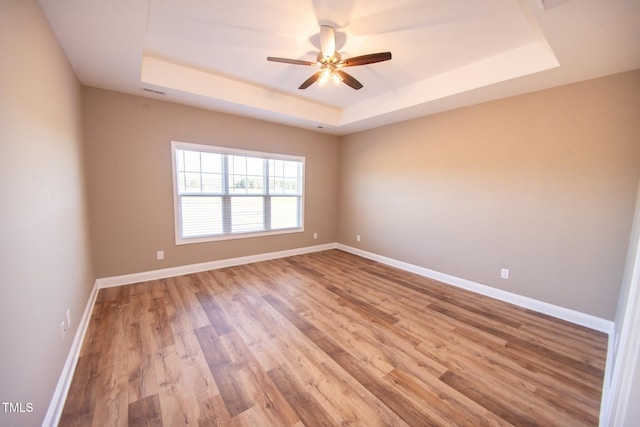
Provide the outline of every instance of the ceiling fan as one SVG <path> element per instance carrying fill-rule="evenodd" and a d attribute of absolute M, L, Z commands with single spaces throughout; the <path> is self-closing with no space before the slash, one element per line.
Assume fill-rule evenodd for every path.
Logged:
<path fill-rule="evenodd" d="M 315 62 L 293 59 L 273 57 L 267 57 L 268 61 L 298 65 L 313 66 L 320 69 L 301 84 L 298 89 L 306 89 L 318 80 L 322 83 L 332 79 L 336 82 L 343 82 L 355 90 L 360 90 L 363 86 L 357 79 L 342 70 L 345 67 L 365 65 L 390 60 L 392 57 L 391 52 L 385 52 L 370 54 L 344 59 L 341 57 L 340 53 L 335 50 L 335 34 L 333 26 L 321 25 L 320 38 L 321 52 L 319 52 Z"/>

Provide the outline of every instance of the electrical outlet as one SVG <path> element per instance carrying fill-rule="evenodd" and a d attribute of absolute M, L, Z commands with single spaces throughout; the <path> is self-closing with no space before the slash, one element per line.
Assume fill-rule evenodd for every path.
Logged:
<path fill-rule="evenodd" d="M 361 238 L 359 234 L 357 234 L 356 237 L 356 241 L 359 242 L 361 241 Z"/>
<path fill-rule="evenodd" d="M 316 232 L 313 233 L 313 238 L 314 240 L 318 238 L 318 233 Z"/>
<path fill-rule="evenodd" d="M 157 251 L 157 255 L 156 253 L 157 260 L 163 260 L 164 258 L 164 251 Z"/>
<path fill-rule="evenodd" d="M 70 329 L 71 327 L 71 322 L 70 309 L 67 309 L 66 314 L 66 329 Z"/>
<path fill-rule="evenodd" d="M 509 275 L 510 273 L 509 269 L 503 268 L 501 270 L 501 276 L 499 276 L 503 279 L 509 279 Z"/>

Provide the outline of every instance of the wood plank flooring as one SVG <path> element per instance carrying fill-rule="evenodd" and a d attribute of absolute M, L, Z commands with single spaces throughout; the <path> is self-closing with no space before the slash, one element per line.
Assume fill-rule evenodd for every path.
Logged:
<path fill-rule="evenodd" d="M 348 425 L 375 426 L 508 426 L 570 426 L 597 425 L 607 343 L 605 334 L 455 288 L 337 250 L 333 250 L 102 290 L 98 296 L 60 423 L 64 426 L 320 426 Z"/>

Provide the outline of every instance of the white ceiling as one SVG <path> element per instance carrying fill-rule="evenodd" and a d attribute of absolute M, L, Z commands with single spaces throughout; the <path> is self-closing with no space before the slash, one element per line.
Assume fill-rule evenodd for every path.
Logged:
<path fill-rule="evenodd" d="M 40 0 L 41 6 L 80 81 L 86 85 L 192 105 L 340 135 L 463 106 L 619 72 L 640 68 L 640 0 L 393 0 L 97 0 Z M 357 91 L 345 85 L 313 85 L 304 91 L 296 88 L 317 69 L 266 61 L 267 55 L 314 61 L 319 48 L 319 24 L 335 26 L 337 48 L 343 58 L 391 50 L 393 60 L 348 69 L 365 87 Z"/>

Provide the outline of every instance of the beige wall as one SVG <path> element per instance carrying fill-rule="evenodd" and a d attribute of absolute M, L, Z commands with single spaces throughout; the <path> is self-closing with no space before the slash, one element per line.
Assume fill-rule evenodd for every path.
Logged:
<path fill-rule="evenodd" d="M 626 255 L 640 170 L 640 70 L 465 108 L 343 137 L 341 148 L 339 242 L 427 268 L 608 319 L 614 318 Z M 511 270 L 510 280 L 499 279 L 502 266 Z M 357 232 L 363 237 L 359 244 L 355 239 Z"/>
<path fill-rule="evenodd" d="M 0 170 L 0 402 L 32 403 L 33 413 L 7 414 L 0 406 L 0 426 L 40 425 L 48 407 L 94 281 L 90 259 L 81 160 L 81 99 L 80 86 L 35 1 L 1 1 L 0 7 L 0 140 L 2 164 Z M 60 326 L 68 307 L 71 311 L 72 327 L 63 340 Z"/>
<path fill-rule="evenodd" d="M 640 170 L 640 71 L 632 72 L 458 110 L 339 138 L 264 122 L 90 88 L 81 89 L 35 1 L 2 1 L 0 5 L 0 114 L 0 142 L 2 146 L 0 230 L 0 402 L 33 403 L 34 413 L 9 415 L 0 410 L 0 425 L 38 425 L 44 417 L 94 280 L 90 253 L 94 255 L 96 276 L 105 277 L 338 241 L 383 255 L 613 320 L 625 260 Z M 175 246 L 169 141 L 174 140 L 307 156 L 305 233 Z M 67 308 L 72 309 L 72 328 L 63 340 L 59 328 Z M 500 267 L 511 268 L 511 280 L 499 280 Z M 85 207 L 84 166 L 86 170 L 89 216 Z M 165 250 L 165 261 L 155 260 L 156 250 Z M 94 244 L 89 243 L 89 226 Z"/>
<path fill-rule="evenodd" d="M 339 138 L 279 125 L 91 88 L 84 88 L 84 128 L 93 248 L 98 278 L 339 241 L 349 245 L 484 284 L 613 320 L 623 270 L 640 170 L 639 127 L 635 118 L 640 106 L 640 71 L 636 71 L 466 108 Z M 173 140 L 307 156 L 305 233 L 188 245 L 175 246 L 169 141 Z M 502 267 L 512 270 L 509 281 L 498 278 Z M 165 250 L 165 261 L 155 260 L 156 250 Z M 313 231 L 319 233 L 319 240 L 312 240 Z M 363 236 L 360 243 L 355 242 L 355 234 Z"/>
<path fill-rule="evenodd" d="M 317 133 L 236 116 L 217 113 L 171 103 L 85 87 L 83 96 L 86 163 L 88 173 L 91 226 L 97 277 L 106 277 L 229 258 L 285 250 L 337 241 L 337 185 L 339 152 L 338 138 Z M 170 144 L 172 140 L 253 150 L 306 156 L 305 187 L 305 232 L 198 244 L 175 245 Z M 165 250 L 165 260 L 156 260 L 157 250 Z M 318 232 L 318 240 L 313 239 L 313 232 Z"/>

